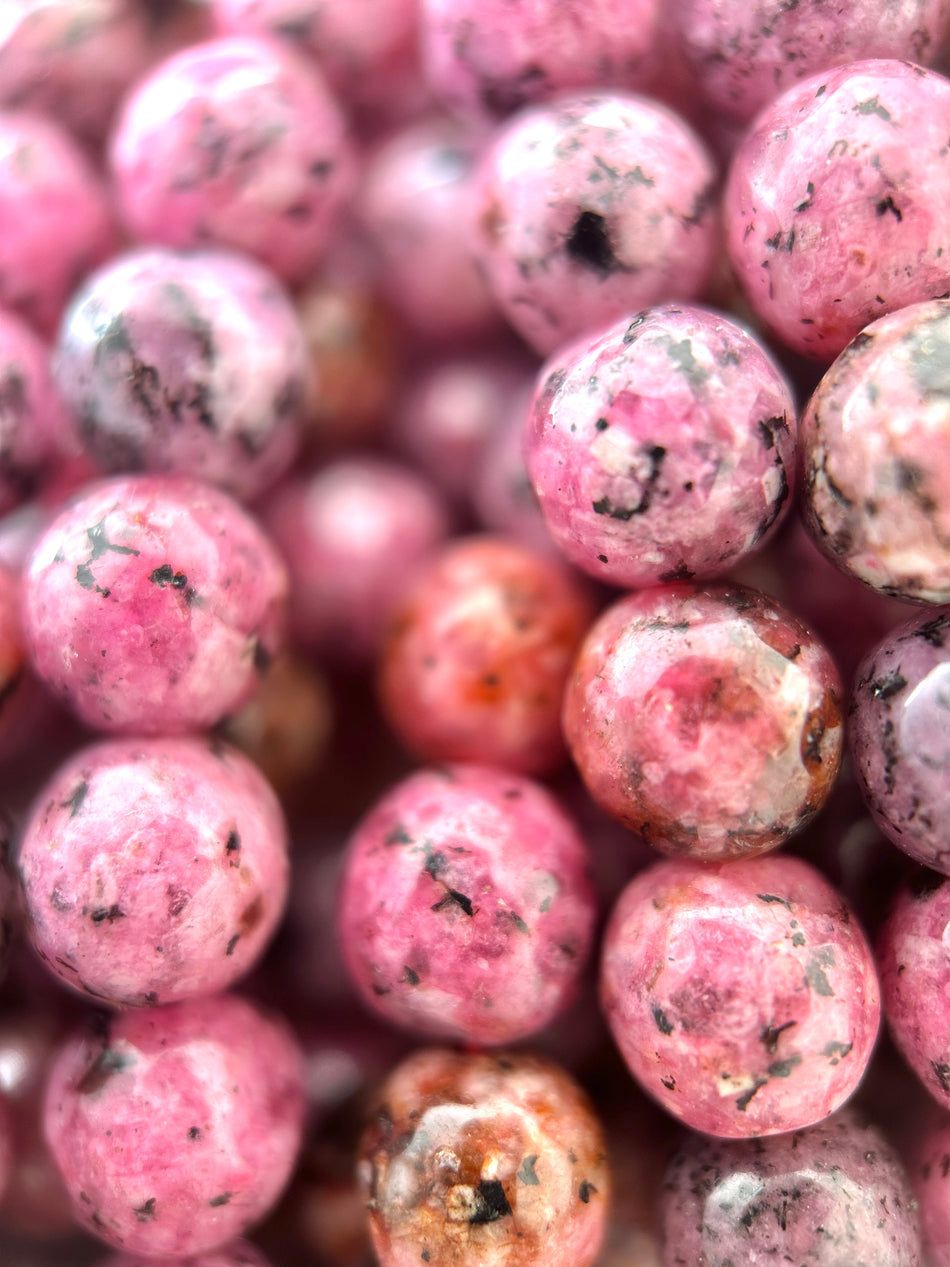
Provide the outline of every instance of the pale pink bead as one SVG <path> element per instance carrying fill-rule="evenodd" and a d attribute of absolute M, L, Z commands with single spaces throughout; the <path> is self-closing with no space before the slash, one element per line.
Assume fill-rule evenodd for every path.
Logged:
<path fill-rule="evenodd" d="M 103 1262 L 100 1267 L 271 1267 L 260 1250 L 248 1242 L 237 1242 L 209 1252 L 183 1260 L 178 1257 L 171 1258 L 164 1256 L 157 1258 L 153 1256 L 145 1257 L 123 1254 L 113 1256 Z"/>

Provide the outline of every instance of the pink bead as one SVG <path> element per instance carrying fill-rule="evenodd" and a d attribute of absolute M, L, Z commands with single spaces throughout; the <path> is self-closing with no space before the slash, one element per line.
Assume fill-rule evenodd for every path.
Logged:
<path fill-rule="evenodd" d="M 23 611 L 28 644 L 38 673 L 88 724 L 109 730 L 156 734 L 207 728 L 243 703 L 254 691 L 258 675 L 281 644 L 287 580 L 283 565 L 256 523 L 226 494 L 208 485 L 182 478 L 147 476 L 122 478 L 91 486 L 54 520 L 36 544 L 24 578 Z"/>
<path fill-rule="evenodd" d="M 795 617 L 756 591 L 724 586 L 694 587 L 681 584 L 637 592 L 618 601 L 602 615 L 585 638 L 564 697 L 564 730 L 571 752 L 591 795 L 602 807 L 661 851 L 706 860 L 746 856 L 774 848 L 807 823 L 828 797 L 839 767 L 843 736 L 842 687 L 834 665 L 825 649 Z"/>
<path fill-rule="evenodd" d="M 728 251 L 745 295 L 757 314 L 790 349 L 822 361 L 830 362 L 865 325 L 885 313 L 950 291 L 950 169 L 946 123 L 950 102 L 950 83 L 940 75 L 905 62 L 880 60 L 856 63 L 816 75 L 787 91 L 764 111 L 735 153 L 725 193 L 724 212 Z"/>
<path fill-rule="evenodd" d="M 934 1267 L 950 1267 L 950 1169 L 950 1121 L 942 1112 L 931 1120 L 918 1149 L 918 1164 L 913 1175 L 915 1192 L 919 1205 L 921 1222 L 929 1263 Z"/>
<path fill-rule="evenodd" d="M 557 559 L 500 537 L 470 537 L 449 543 L 429 562 L 394 613 L 381 660 L 379 684 L 384 714 L 401 741 L 419 758 L 432 761 L 457 760 L 482 762 L 520 773 L 537 774 L 558 766 L 565 756 L 560 724 L 562 698 L 575 652 L 591 619 L 590 595 Z"/>
<path fill-rule="evenodd" d="M 27 113 L 0 113 L 0 247 L 0 303 L 20 314 L 46 337 L 52 336 L 67 299 L 86 272 L 109 256 L 116 244 L 115 231 L 105 192 L 92 166 L 70 136 L 60 126 L 40 116 Z"/>
<path fill-rule="evenodd" d="M 359 825 L 349 846 L 340 893 L 339 924 L 342 947 L 351 976 L 367 1004 L 390 1021 L 429 1036 L 450 1037 L 481 1046 L 517 1041 L 539 1030 L 566 1005 L 574 991 L 590 945 L 595 911 L 587 851 L 571 821 L 546 790 L 527 780 L 476 766 L 455 766 L 415 774 L 393 788 Z"/>
<path fill-rule="evenodd" d="M 223 39 L 189 47 L 160 65 L 127 98 L 112 137 L 110 159 L 119 207 L 130 232 L 139 239 L 183 248 L 215 244 L 242 250 L 261 260 L 288 282 L 302 281 L 320 260 L 351 182 L 353 160 L 341 114 L 316 72 L 280 46 L 256 39 Z"/>
<path fill-rule="evenodd" d="M 100 1267 L 271 1267 L 259 1249 L 247 1242 L 229 1244 L 217 1250 L 194 1257 L 184 1261 L 177 1257 L 173 1258 L 150 1256 L 146 1258 L 124 1254 L 112 1256 L 103 1263 Z"/>
<path fill-rule="evenodd" d="M 564 554 L 587 572 L 616 586 L 635 587 L 721 574 L 766 540 L 789 506 L 796 465 L 796 409 L 788 383 L 763 347 L 738 324 L 704 309 L 668 305 L 625 318 L 595 338 L 579 341 L 545 364 L 524 429 L 526 463 L 550 533 Z"/>
<path fill-rule="evenodd" d="M 387 459 L 354 454 L 330 463 L 309 476 L 298 475 L 277 490 L 264 511 L 266 522 L 284 556 L 291 576 L 291 631 L 297 643 L 333 658 L 358 664 L 371 662 L 378 656 L 392 611 L 449 530 L 447 512 L 437 492 L 413 471 Z"/>
<path fill-rule="evenodd" d="M 865 937 L 840 896 L 817 871 L 798 859 L 780 855 L 708 865 L 690 860 L 666 860 L 641 873 L 628 885 L 611 917 L 604 941 L 601 981 L 602 1002 L 615 1039 L 634 1077 L 672 1114 L 699 1132 L 728 1137 L 771 1135 L 812 1125 L 840 1107 L 861 1081 L 877 1035 L 880 1011 L 878 979 Z"/>
<path fill-rule="evenodd" d="M 774 0 L 684 0 L 675 7 L 678 34 L 694 85 L 706 105 L 741 125 L 751 120 L 758 111 L 800 79 L 860 59 L 899 57 L 929 66 L 937 61 L 950 10 L 947 0 L 838 0 L 833 6 Z"/>
<path fill-rule="evenodd" d="M 483 161 L 477 189 L 478 256 L 495 299 L 512 325 L 538 353 L 547 354 L 571 340 L 655 303 L 675 299 L 688 300 L 702 294 L 713 262 L 717 239 L 713 197 L 716 174 L 711 158 L 689 127 L 665 107 L 644 98 L 606 94 L 572 97 L 522 112 L 501 132 Z"/>
<path fill-rule="evenodd" d="M 543 1058 L 525 1053 L 490 1056 L 426 1049 L 406 1059 L 382 1086 L 360 1149 L 359 1173 L 370 1211 L 370 1230 L 381 1267 L 500 1267 L 590 1267 L 598 1255 L 604 1232 L 611 1184 L 601 1128 L 585 1095 L 561 1069 Z"/>
<path fill-rule="evenodd" d="M 292 463 L 308 385 L 308 364 L 302 328 L 288 296 L 272 273 L 243 256 L 221 251 L 182 252 L 151 247 L 118 256 L 87 280 L 74 298 L 60 330 L 55 366 L 57 384 L 73 409 L 83 445 L 101 468 L 116 472 L 142 470 L 192 475 L 223 485 L 245 500 L 262 493 Z"/>
<path fill-rule="evenodd" d="M 223 744 L 190 739 L 122 740 L 82 748 L 46 783 L 24 828 L 18 859 L 36 949 L 51 970 L 72 988 L 117 1006 L 164 1004 L 225 989 L 243 976 L 262 954 L 283 912 L 288 882 L 286 830 L 278 801 L 262 774 L 241 753 Z"/>
<path fill-rule="evenodd" d="M 566 89 L 619 87 L 628 89 L 643 86 L 650 76 L 660 7 L 659 0 L 513 0 L 423 0 L 422 26 L 425 67 L 430 85 L 451 107 L 476 116 L 502 117 L 529 103 L 547 99 Z"/>
<path fill-rule="evenodd" d="M 235 996 L 224 995 L 168 1007 L 123 1013 L 65 1044 L 52 1070 L 46 1094 L 45 1130 L 82 1225 L 116 1247 L 151 1257 L 196 1255 L 226 1243 L 264 1215 L 274 1202 L 292 1171 L 301 1139 L 304 1105 L 302 1054 L 285 1024 Z"/>

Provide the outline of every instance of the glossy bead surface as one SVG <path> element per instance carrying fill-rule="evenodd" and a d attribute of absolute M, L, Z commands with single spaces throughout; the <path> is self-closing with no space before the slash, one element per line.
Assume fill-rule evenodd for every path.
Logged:
<path fill-rule="evenodd" d="M 792 88 L 764 110 L 735 152 L 723 199 L 728 252 L 749 303 L 785 345 L 802 354 L 829 363 L 865 325 L 886 313 L 950 290 L 950 173 L 945 122 L 950 105 L 950 83 L 942 76 L 905 62 L 873 59 L 815 75 Z"/>
<path fill-rule="evenodd" d="M 913 1174 L 914 1186 L 920 1209 L 920 1216 L 926 1250 L 933 1267 L 950 1267 L 950 1161 L 950 1124 L 943 1113 L 929 1123 L 918 1150 L 918 1163 Z"/>
<path fill-rule="evenodd" d="M 601 999 L 618 1048 L 638 1082 L 670 1112 L 695 1130 L 726 1137 L 769 1135 L 799 1129 L 820 1121 L 842 1105 L 860 1083 L 877 1035 L 880 1013 L 879 986 L 870 949 L 847 905 L 819 872 L 798 859 L 778 854 L 763 858 L 707 865 L 690 860 L 664 861 L 638 875 L 625 890 L 612 915 L 605 936 L 601 976 Z"/>
<path fill-rule="evenodd" d="M 53 1068 L 46 1093 L 45 1130 L 82 1225 L 125 1252 L 171 1257 L 197 1254 L 228 1242 L 267 1212 L 288 1179 L 300 1144 L 304 1107 L 303 1060 L 298 1046 L 285 1024 L 235 996 L 224 995 L 169 1007 L 126 1012 L 66 1042 Z"/>
<path fill-rule="evenodd" d="M 601 1243 L 610 1188 L 602 1131 L 585 1096 L 566 1074 L 546 1059 L 524 1053 L 493 1056 L 424 1049 L 403 1062 L 384 1083 L 360 1149 L 359 1174 L 368 1200 L 371 1235 L 381 1267 L 416 1267 L 421 1261 L 439 1267 L 591 1267 Z"/>
<path fill-rule="evenodd" d="M 706 284 L 716 249 L 716 219 L 713 208 L 714 165 L 701 142 L 675 114 L 655 102 L 621 93 L 570 97 L 522 112 L 499 134 L 483 160 L 477 188 L 478 224 L 477 252 L 494 297 L 511 324 L 536 351 L 546 355 L 576 337 L 657 302 L 698 297 Z"/>
<path fill-rule="evenodd" d="M 383 1016 L 416 1032 L 484 1046 L 516 1041 L 540 1029 L 571 999 L 590 946 L 595 910 L 587 850 L 568 816 L 546 790 L 528 780 L 482 767 L 456 765 L 418 773 L 396 785 L 357 827 L 346 858 L 339 902 L 340 939 L 349 970 L 367 1004 Z"/>
<path fill-rule="evenodd" d="M 111 140 L 110 161 L 119 206 L 127 227 L 136 238 L 178 247 L 224 246 L 248 252 L 290 283 L 304 279 L 322 256 L 352 177 L 352 156 L 340 112 L 316 72 L 290 52 L 266 41 L 234 38 L 193 45 L 158 66 L 126 99 Z"/>
<path fill-rule="evenodd" d="M 281 645 L 287 585 L 286 570 L 256 523 L 221 490 L 184 478 L 144 476 L 122 478 L 91 486 L 52 522 L 35 546 L 24 581 L 23 609 L 27 641 L 38 673 L 88 724 L 105 729 L 151 734 L 203 729 L 241 705 L 255 689 L 258 674 Z"/>
<path fill-rule="evenodd" d="M 26 499 L 69 433 L 68 413 L 51 377 L 48 346 L 18 317 L 11 312 L 0 310 L 0 517 Z"/>
<path fill-rule="evenodd" d="M 34 945 L 51 970 L 72 988 L 114 1005 L 164 1004 L 225 989 L 246 973 L 261 955 L 283 912 L 288 883 L 287 832 L 276 796 L 259 771 L 237 751 L 222 744 L 189 739 L 113 740 L 81 749 L 43 788 L 24 830 L 17 860 L 29 910 Z"/>
<path fill-rule="evenodd" d="M 680 1147 L 667 1169 L 661 1212 L 664 1229 L 664 1267 L 725 1267 L 729 1264 L 765 1264 L 775 1261 L 841 1267 L 857 1264 L 878 1267 L 919 1267 L 921 1256 L 920 1220 L 902 1161 L 878 1129 L 845 1112 L 808 1129 L 763 1140 L 727 1142 L 689 1137 Z"/>
<path fill-rule="evenodd" d="M 187 254 L 157 247 L 120 255 L 85 282 L 71 304 L 59 334 L 55 360 L 56 382 L 75 414 L 83 448 L 106 471 L 176 472 L 217 482 L 244 499 L 258 495 L 288 467 L 296 451 L 308 370 L 302 329 L 287 295 L 274 276 L 255 262 L 229 252 L 204 251 Z"/>
<path fill-rule="evenodd" d="M 936 300 L 910 306 L 871 323 L 857 336 L 827 371 L 804 411 L 801 427 L 806 523 L 819 548 L 834 564 L 880 592 L 909 600 L 937 603 L 950 602 L 950 354 L 950 300 Z"/>
<path fill-rule="evenodd" d="M 842 690 L 836 668 L 825 649 L 796 618 L 762 594 L 738 587 L 676 585 L 641 591 L 618 601 L 598 619 L 583 643 L 565 693 L 564 726 L 567 742 L 589 792 L 601 806 L 661 851 L 705 859 L 745 856 L 774 848 L 806 823 L 825 801 L 838 771 L 843 737 Z"/>
<path fill-rule="evenodd" d="M 545 364 L 525 427 L 525 449 L 528 469 L 551 535 L 571 562 L 610 584 L 631 588 L 722 573 L 766 539 L 788 505 L 795 477 L 797 419 L 790 387 L 763 347 L 740 326 L 720 315 L 694 307 L 668 305 L 622 320 L 594 338 L 573 344 Z"/>

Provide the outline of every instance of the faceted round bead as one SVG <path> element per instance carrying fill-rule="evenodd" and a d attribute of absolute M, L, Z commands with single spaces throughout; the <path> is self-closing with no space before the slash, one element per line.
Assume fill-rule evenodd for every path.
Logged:
<path fill-rule="evenodd" d="M 23 611 L 27 639 L 38 673 L 90 726 L 155 735 L 207 728 L 241 705 L 253 693 L 260 672 L 280 646 L 287 589 L 285 568 L 256 523 L 226 493 L 198 481 L 171 477 L 145 476 L 114 479 L 90 487 L 53 521 L 35 546 L 23 583 Z"/>
<path fill-rule="evenodd" d="M 568 341 L 657 302 L 698 297 L 706 283 L 716 250 L 716 220 L 712 196 L 717 174 L 710 156 L 686 124 L 665 107 L 647 99 L 617 94 L 574 96 L 520 113 L 501 133 L 483 161 L 478 184 L 478 256 L 495 298 L 511 324 L 537 352 L 548 354 Z"/>
<path fill-rule="evenodd" d="M 735 153 L 726 188 L 724 207 L 728 251 L 746 297 L 759 316 L 789 348 L 827 363 L 868 323 L 888 312 L 950 291 L 950 165 L 947 161 L 946 119 L 950 110 L 950 83 L 941 75 L 896 59 L 857 62 L 813 77 L 788 90 L 762 113 Z"/>
<path fill-rule="evenodd" d="M 706 1267 L 780 1262 L 842 1267 L 849 1263 L 880 1267 L 920 1267 L 921 1236 L 915 1204 L 903 1163 L 878 1129 L 846 1111 L 820 1124 L 787 1135 L 752 1141 L 725 1142 L 692 1136 L 683 1143 L 667 1168 L 661 1209 L 664 1237 L 664 1265 L 702 1264 Z"/>
<path fill-rule="evenodd" d="M 478 761 L 523 773 L 540 773 L 558 765 L 565 755 L 560 720 L 563 693 L 576 649 L 589 624 L 592 609 L 588 595 L 559 560 L 503 538 L 476 537 L 449 542 L 429 563 L 393 616 L 380 665 L 380 693 L 385 716 L 403 743 L 420 759 Z"/>
<path fill-rule="evenodd" d="M 138 239 L 181 247 L 216 245 L 232 247 L 257 257 L 290 283 L 303 280 L 322 257 L 343 199 L 349 191 L 353 160 L 340 111 L 315 71 L 290 52 L 268 41 L 234 38 L 193 45 L 159 65 L 126 100 L 111 141 L 110 161 L 119 205 L 129 231 Z"/>
<path fill-rule="evenodd" d="M 884 638 L 865 658 L 859 667 L 850 711 L 849 736 L 855 773 L 867 805 L 877 825 L 895 845 L 925 865 L 950 875 L 950 786 L 947 779 L 950 756 L 950 609 L 939 609 L 904 623 Z"/>
<path fill-rule="evenodd" d="M 709 860 L 761 853 L 780 844 L 807 822 L 826 800 L 838 770 L 843 736 L 840 678 L 827 651 L 796 618 L 762 594 L 739 587 L 675 585 L 635 593 L 618 601 L 599 618 L 584 641 L 564 697 L 564 730 L 570 750 L 590 793 L 601 806 L 661 851 Z"/>
<path fill-rule="evenodd" d="M 307 386 L 308 365 L 302 329 L 291 302 L 274 276 L 251 260 L 229 252 L 207 251 L 186 254 L 161 247 L 120 255 L 87 281 L 73 300 L 59 333 L 55 379 L 76 416 L 82 444 L 95 461 L 107 471 L 146 470 L 194 475 L 222 485 L 244 499 L 258 495 L 288 467 L 294 455 Z"/>
<path fill-rule="evenodd" d="M 370 1231 L 381 1267 L 508 1267 L 589 1267 L 597 1256 L 605 1225 L 610 1182 L 602 1130 L 585 1096 L 567 1074 L 545 1058 L 525 1053 L 491 1056 L 425 1049 L 406 1059 L 383 1084 L 360 1149 L 359 1174 L 369 1202 Z"/>
<path fill-rule="evenodd" d="M 879 986 L 870 949 L 847 905 L 821 874 L 799 859 L 779 854 L 770 857 L 710 864 L 687 860 L 666 860 L 639 874 L 625 889 L 611 917 L 605 937 L 601 977 L 602 1004 L 615 1039 L 634 1077 L 672 1114 L 696 1130 L 717 1136 L 738 1137 L 777 1134 L 815 1124 L 840 1107 L 861 1081 L 877 1035 L 880 1015 Z"/>
<path fill-rule="evenodd" d="M 797 81 L 821 71 L 861 59 L 902 57 L 925 66 L 937 61 L 950 10 L 947 0 L 838 0 L 833 6 L 784 0 L 686 0 L 677 6 L 675 21 L 686 64 L 693 79 L 693 90 L 715 111 L 740 124 L 747 123 L 762 108 Z"/>
<path fill-rule="evenodd" d="M 283 912 L 288 882 L 286 830 L 277 798 L 259 771 L 239 752 L 220 743 L 193 739 L 118 740 L 82 748 L 45 785 L 25 826 L 18 859 L 36 949 L 53 972 L 74 989 L 115 1005 L 163 1004 L 224 989 L 246 973 L 264 950 Z"/>
<path fill-rule="evenodd" d="M 938 603 L 950 601 L 950 300 L 936 300 L 910 306 L 873 322 L 855 338 L 825 374 L 805 410 L 801 423 L 806 523 L 818 546 L 836 565 L 881 592 L 909 600 Z"/>
<path fill-rule="evenodd" d="M 651 75 L 660 11 L 658 0 L 514 0 L 423 0 L 422 28 L 425 68 L 430 86 L 449 105 L 465 113 L 495 119 L 567 89 L 616 87 L 629 89 L 643 86 Z"/>
<path fill-rule="evenodd" d="M 47 338 L 53 334 L 67 300 L 85 273 L 110 255 L 116 246 L 116 234 L 106 195 L 100 179 L 75 141 L 58 125 L 40 115 L 14 112 L 0 114 L 0 245 L 0 303 L 18 313 Z"/>
<path fill-rule="evenodd" d="M 264 511 L 265 521 L 287 563 L 292 580 L 290 615 L 292 635 L 299 644 L 333 658 L 356 664 L 370 663 L 378 656 L 390 616 L 418 573 L 448 534 L 448 513 L 437 491 L 414 471 L 385 458 L 355 454 L 331 462 L 309 475 L 295 475 L 277 490 Z"/>
<path fill-rule="evenodd" d="M 340 939 L 349 970 L 367 1005 L 391 1021 L 425 1035 L 455 1038 L 481 1046 L 517 1041 L 542 1028 L 571 999 L 590 946 L 596 912 L 587 851 L 570 819 L 546 790 L 525 779 L 478 766 L 454 766 L 416 773 L 393 788 L 359 825 L 349 845 L 339 899 Z"/>
<path fill-rule="evenodd" d="M 257 1247 L 248 1242 L 234 1242 L 217 1250 L 183 1260 L 177 1257 L 171 1258 L 163 1256 L 158 1258 L 122 1254 L 111 1256 L 100 1267 L 270 1267 L 269 1262 Z"/>
<path fill-rule="evenodd" d="M 149 25 L 144 5 L 135 0 L 44 0 L 39 4 L 26 0 L 5 4 L 0 39 L 0 108 L 25 108 L 50 116 L 85 140 L 99 143 L 107 130 L 119 100 L 149 61 Z"/>
<path fill-rule="evenodd" d="M 545 365 L 525 427 L 526 463 L 551 535 L 572 562 L 603 581 L 629 588 L 722 573 L 765 540 L 788 506 L 795 475 L 797 419 L 790 387 L 761 344 L 734 322 L 701 308 L 669 306 L 627 317 L 593 339 L 572 344 Z"/>
<path fill-rule="evenodd" d="M 878 954 L 883 1004 L 890 1031 L 901 1053 L 924 1087 L 945 1108 L 950 1108 L 950 932 L 950 885 L 944 877 L 922 869 L 900 887 L 878 938 Z"/>
<path fill-rule="evenodd" d="M 169 1258 L 198 1254 L 226 1243 L 268 1212 L 290 1175 L 301 1140 L 305 1104 L 302 1055 L 286 1024 L 235 996 L 223 995 L 165 1007 L 124 1012 L 67 1041 L 54 1065 L 46 1093 L 45 1130 L 82 1225 L 127 1253 Z"/>

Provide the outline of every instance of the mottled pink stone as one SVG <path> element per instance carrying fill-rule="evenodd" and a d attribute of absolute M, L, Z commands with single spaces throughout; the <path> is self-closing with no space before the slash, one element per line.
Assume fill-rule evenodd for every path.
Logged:
<path fill-rule="evenodd" d="M 431 87 L 451 108 L 492 120 L 568 89 L 616 87 L 626 89 L 643 87 L 651 75 L 660 7 L 658 0 L 509 0 L 422 0 L 422 30 L 425 71 Z"/>
<path fill-rule="evenodd" d="M 51 376 L 49 349 L 27 324 L 12 312 L 0 309 L 0 516 L 5 515 L 26 499 L 46 466 L 50 464 L 68 436 L 70 425 L 68 412 Z"/>
<path fill-rule="evenodd" d="M 618 601 L 601 616 L 585 638 L 564 696 L 564 730 L 570 750 L 590 793 L 602 807 L 661 851 L 705 859 L 747 856 L 774 848 L 807 823 L 825 801 L 838 771 L 843 737 L 840 677 L 829 654 L 802 623 L 766 596 L 741 587 L 673 585 L 635 593 Z"/>
<path fill-rule="evenodd" d="M 288 883 L 287 833 L 276 796 L 257 768 L 238 751 L 219 742 L 189 739 L 111 740 L 81 749 L 45 785 L 24 828 L 18 859 L 36 949 L 52 971 L 73 988 L 115 1005 L 164 1004 L 225 989 L 246 973 L 263 952 L 283 912 Z"/>
<path fill-rule="evenodd" d="M 822 552 L 839 567 L 880 592 L 913 601 L 948 603 L 950 594 L 950 300 L 935 300 L 906 307 L 879 319 L 858 334 L 823 376 L 804 413 L 801 425 L 806 525 Z"/>
<path fill-rule="evenodd" d="M 627 317 L 594 338 L 574 343 L 547 363 L 539 377 L 535 398 L 526 416 L 524 438 L 527 467 L 551 536 L 571 561 L 599 579 L 629 588 L 722 573 L 767 539 L 789 505 L 795 475 L 797 418 L 789 384 L 760 343 L 739 325 L 719 314 L 695 307 L 667 305 Z"/>
<path fill-rule="evenodd" d="M 797 858 L 780 855 L 708 865 L 691 860 L 666 860 L 639 874 L 624 891 L 611 917 L 605 937 L 601 976 L 602 1002 L 615 1039 L 634 1077 L 664 1108 L 694 1129 L 716 1136 L 739 1137 L 777 1134 L 815 1124 L 841 1106 L 862 1079 L 878 1032 L 880 1008 L 878 979 L 867 940 L 843 899 L 818 871 Z"/>
<path fill-rule="evenodd" d="M 359 1173 L 369 1210 L 370 1232 L 381 1267 L 518 1267 L 591 1267 L 603 1239 L 611 1186 L 602 1129 L 584 1093 L 565 1072 L 547 1059 L 523 1052 L 492 1056 L 426 1049 L 411 1056 L 395 1069 L 381 1089 L 360 1149 Z"/>
<path fill-rule="evenodd" d="M 712 198 L 716 177 L 713 161 L 691 129 L 666 107 L 641 97 L 604 93 L 570 97 L 522 112 L 500 133 L 482 162 L 476 193 L 478 214 L 477 255 L 496 300 L 511 324 L 537 352 L 548 354 L 568 341 L 660 301 L 697 298 L 706 284 L 717 246 L 717 219 Z"/>
<path fill-rule="evenodd" d="M 242 498 L 253 498 L 275 481 L 293 461 L 308 384 L 309 363 L 301 324 L 287 294 L 269 270 L 235 253 L 206 250 L 187 254 L 164 248 L 150 248 L 120 255 L 86 281 L 70 305 L 59 334 L 55 358 L 56 382 L 75 414 L 82 444 L 102 469 L 119 472 L 142 470 L 188 474 L 221 484 Z"/>
<path fill-rule="evenodd" d="M 26 0 L 5 4 L 0 35 L 0 108 L 30 108 L 51 117 L 84 140 L 96 143 L 105 135 L 118 101 L 148 63 L 150 30 L 145 7 L 139 0 L 44 0 L 39 4 Z"/>
<path fill-rule="evenodd" d="M 920 1267 L 921 1236 L 916 1205 L 902 1160 L 879 1130 L 846 1110 L 817 1125 L 786 1135 L 760 1140 L 726 1142 L 690 1136 L 680 1147 L 667 1169 L 661 1208 L 664 1237 L 664 1267 L 721 1267 L 778 1262 L 836 1267 Z"/>
<path fill-rule="evenodd" d="M 950 888 L 945 877 L 923 869 L 910 877 L 897 892 L 888 918 L 880 931 L 877 947 L 883 1004 L 890 1031 L 901 1054 L 929 1093 L 945 1108 L 950 1108 L 950 948 L 946 931 L 950 925 Z"/>
<path fill-rule="evenodd" d="M 862 59 L 899 57 L 928 66 L 937 61 L 950 10 L 947 0 L 837 0 L 834 5 L 783 0 L 681 0 L 675 7 L 675 21 L 685 61 L 694 80 L 693 88 L 705 104 L 738 124 L 748 123 L 759 110 L 799 80 L 829 68 Z"/>
<path fill-rule="evenodd" d="M 52 337 L 67 299 L 85 274 L 112 254 L 116 244 L 116 234 L 107 197 L 99 176 L 71 136 L 59 125 L 39 115 L 26 112 L 0 113 L 0 249 L 0 303 L 20 314 L 45 337 Z"/>
<path fill-rule="evenodd" d="M 388 301 L 412 332 L 437 341 L 468 339 L 496 331 L 502 324 L 488 288 L 473 259 L 476 215 L 473 186 L 477 147 L 473 138 L 449 120 L 437 118 L 414 123 L 387 139 L 367 160 L 355 209 L 380 260 L 380 284 Z"/>
<path fill-rule="evenodd" d="M 784 344 L 802 354 L 829 363 L 865 325 L 888 312 L 950 291 L 950 163 L 946 123 L 950 106 L 950 83 L 943 76 L 896 59 L 859 62 L 814 76 L 791 88 L 765 110 L 735 152 L 725 193 L 724 212 L 728 251 L 748 302 Z"/>
<path fill-rule="evenodd" d="M 91 486 L 56 517 L 37 542 L 24 575 L 23 614 L 28 644 L 38 673 L 88 724 L 104 729 L 151 734 L 203 729 L 239 707 L 254 691 L 259 674 L 281 645 L 287 590 L 286 569 L 256 523 L 223 490 L 183 477 L 142 476 L 115 479 Z"/>
<path fill-rule="evenodd" d="M 378 657 L 390 617 L 419 572 L 449 533 L 447 509 L 437 491 L 413 470 L 386 458 L 353 454 L 329 463 L 308 475 L 296 475 L 276 490 L 263 512 L 265 522 L 286 561 L 292 581 L 290 609 L 291 634 L 300 645 L 353 664 L 368 664 Z"/>
<path fill-rule="evenodd" d="M 858 670 L 850 711 L 849 736 L 855 775 L 875 823 L 893 844 L 927 866 L 950 875 L 950 721 L 950 608 L 922 614 L 896 628 L 866 655 Z"/>
<path fill-rule="evenodd" d="M 570 1001 L 590 946 L 596 912 L 587 850 L 569 817 L 548 792 L 529 780 L 482 767 L 457 765 L 416 773 L 394 787 L 359 825 L 350 843 L 338 900 L 340 937 L 348 968 L 366 1003 L 389 1020 L 424 1035 L 455 1038 L 481 1047 L 519 1040 L 540 1029 Z"/>
<path fill-rule="evenodd" d="M 250 1243 L 242 1241 L 230 1244 L 219 1249 L 187 1258 L 161 1256 L 157 1258 L 153 1256 L 145 1257 L 124 1254 L 114 1255 L 106 1260 L 100 1267 L 271 1267 L 260 1250 Z"/>
<path fill-rule="evenodd" d="M 278 1197 L 291 1172 L 301 1140 L 304 1106 L 303 1057 L 286 1023 L 235 996 L 222 995 L 166 1007 L 127 1012 L 101 1022 L 66 1042 L 52 1069 L 46 1095 L 45 1130 L 82 1225 L 117 1248 L 155 1258 L 195 1255 L 225 1244 L 263 1216 Z"/>
<path fill-rule="evenodd" d="M 110 161 L 119 208 L 130 232 L 138 239 L 181 247 L 220 245 L 244 251 L 262 261 L 289 283 L 304 280 L 323 255 L 343 200 L 350 188 L 353 160 L 341 113 L 316 72 L 289 50 L 265 40 L 233 38 L 193 45 L 159 65 L 126 99 L 111 140 Z"/>
<path fill-rule="evenodd" d="M 919 1204 L 921 1222 L 929 1263 L 934 1267 L 950 1267 L 950 1169 L 950 1119 L 942 1113 L 931 1120 L 918 1150 L 918 1164 L 913 1174 L 914 1187 Z"/>
<path fill-rule="evenodd" d="M 476 761 L 527 774 L 540 774 L 561 764 L 566 756 L 560 723 L 563 694 L 576 650 L 591 620 L 592 606 L 587 590 L 559 559 L 502 537 L 478 536 L 452 540 L 430 559 L 393 614 L 380 664 L 379 691 L 385 717 L 401 741 L 419 759 Z"/>

